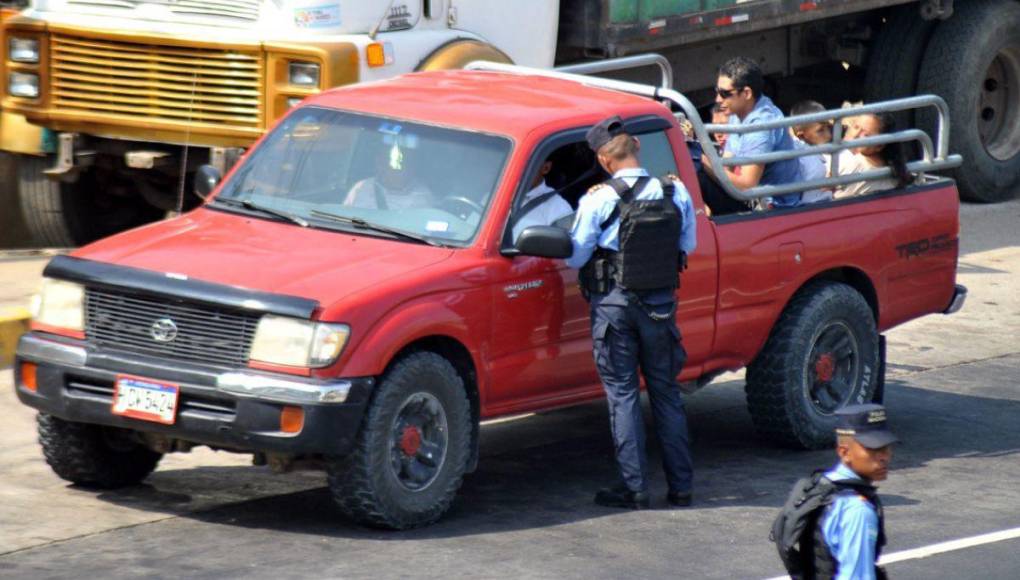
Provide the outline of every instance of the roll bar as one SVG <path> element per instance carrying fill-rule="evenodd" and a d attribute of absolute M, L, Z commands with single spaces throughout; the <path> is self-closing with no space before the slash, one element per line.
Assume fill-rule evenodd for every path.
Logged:
<path fill-rule="evenodd" d="M 483 61 L 470 62 L 464 69 L 549 77 L 576 82 L 583 85 L 618 91 L 670 102 L 678 107 L 691 123 L 694 133 L 723 189 L 733 198 L 743 201 L 751 201 L 760 198 L 892 177 L 892 169 L 885 168 L 859 173 L 780 185 L 761 185 L 744 190 L 737 189 L 722 168 L 729 166 L 762 164 L 860 147 L 906 142 L 919 142 L 924 150 L 924 159 L 907 163 L 907 170 L 920 174 L 953 168 L 962 165 L 962 156 L 948 153 L 949 135 L 948 105 L 937 95 L 922 95 L 849 108 L 789 117 L 779 120 L 751 125 L 728 125 L 704 124 L 695 106 L 686 96 L 666 85 L 670 78 L 664 73 L 662 87 L 584 75 L 579 73 L 605 72 L 654 64 L 665 70 L 669 69 L 668 61 L 660 55 L 639 55 L 617 59 L 610 59 L 549 70 Z M 832 144 L 811 146 L 795 150 L 723 159 L 717 152 L 709 133 L 743 134 L 778 128 L 788 129 L 794 126 L 817 122 L 830 121 L 863 114 L 900 111 L 934 106 L 938 114 L 935 143 L 928 134 L 918 129 L 909 129 L 867 138 L 844 141 L 840 122 L 834 123 Z M 838 170 L 838 155 L 833 155 L 832 168 Z"/>

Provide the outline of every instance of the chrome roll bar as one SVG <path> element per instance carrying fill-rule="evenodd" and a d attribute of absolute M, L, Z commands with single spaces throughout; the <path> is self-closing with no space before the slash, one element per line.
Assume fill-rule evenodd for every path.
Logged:
<path fill-rule="evenodd" d="M 660 89 L 673 89 L 673 69 L 669 61 L 663 55 L 652 53 L 579 63 L 557 67 L 555 71 L 585 75 L 653 66 L 658 67 L 662 76 L 660 84 Z"/>
<path fill-rule="evenodd" d="M 826 153 L 832 154 L 832 169 L 838 171 L 838 151 L 852 148 L 914 141 L 921 142 L 925 159 L 908 163 L 907 170 L 919 174 L 955 168 L 962 164 L 962 156 L 948 153 L 949 139 L 949 124 L 948 107 L 943 99 L 935 95 L 924 95 L 854 107 L 796 116 L 754 125 L 707 125 L 702 122 L 696 107 L 685 95 L 665 85 L 661 87 L 579 74 L 577 72 L 605 72 L 662 62 L 669 63 L 660 55 L 640 55 L 618 59 L 611 59 L 550 70 L 483 61 L 470 62 L 464 69 L 548 77 L 576 82 L 583 85 L 617 91 L 671 102 L 679 108 L 690 122 L 695 136 L 721 186 L 730 196 L 742 201 L 750 201 L 764 197 L 830 187 L 864 181 L 873 181 L 890 177 L 893 171 L 888 168 L 846 175 L 780 185 L 761 185 L 744 190 L 737 189 L 722 168 L 728 166 L 760 164 Z M 743 134 L 778 128 L 786 129 L 809 123 L 831 121 L 863 114 L 900 111 L 934 106 L 938 114 L 936 137 L 934 143 L 928 134 L 914 128 L 862 139 L 843 141 L 841 123 L 834 122 L 832 144 L 805 147 L 797 150 L 723 159 L 717 152 L 710 133 Z M 634 64 L 640 56 L 648 59 L 640 64 Z"/>

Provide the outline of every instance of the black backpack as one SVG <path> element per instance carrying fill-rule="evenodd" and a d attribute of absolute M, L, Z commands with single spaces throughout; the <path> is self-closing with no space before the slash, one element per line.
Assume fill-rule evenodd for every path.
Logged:
<path fill-rule="evenodd" d="M 849 490 L 863 496 L 874 505 L 877 505 L 876 487 L 861 479 L 847 479 L 834 482 L 824 477 L 825 470 L 817 470 L 809 477 L 800 479 L 794 486 L 785 504 L 773 523 L 769 539 L 775 543 L 780 557 L 789 575 L 795 579 L 814 577 L 814 561 L 813 538 L 818 521 L 826 507 L 832 503 L 838 493 Z M 876 549 L 876 557 L 881 549 L 880 544 Z M 880 537 L 879 544 L 884 543 L 884 538 Z"/>

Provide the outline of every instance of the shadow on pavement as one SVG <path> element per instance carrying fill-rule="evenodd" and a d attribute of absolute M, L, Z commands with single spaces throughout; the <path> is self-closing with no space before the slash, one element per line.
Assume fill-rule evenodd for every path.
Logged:
<path fill-rule="evenodd" d="M 345 520 L 333 506 L 328 490 L 323 488 L 260 499 L 187 514 L 183 517 L 216 524 L 338 538 L 385 540 L 450 538 L 556 526 L 611 516 L 620 512 L 595 506 L 590 501 L 595 489 L 613 480 L 615 473 L 604 403 L 599 403 L 537 416 L 522 421 L 490 426 L 483 430 L 483 457 L 477 472 L 467 476 L 452 510 L 437 524 L 424 529 L 395 533 L 365 529 Z M 702 512 L 724 507 L 770 507 L 779 509 L 795 479 L 835 463 L 832 451 L 800 452 L 777 448 L 757 438 L 743 404 L 742 385 L 731 383 L 708 388 L 717 392 L 694 395 L 689 403 L 696 468 L 696 504 L 688 512 Z M 893 427 L 903 440 L 894 457 L 894 469 L 915 468 L 941 458 L 1012 455 L 1020 453 L 1020 401 L 926 390 L 890 381 L 887 400 Z M 183 498 L 172 490 L 146 486 L 98 495 L 101 500 L 142 509 L 178 511 Z M 239 471 L 253 467 L 219 468 L 157 472 L 161 485 L 178 478 L 202 477 L 209 481 L 238 479 Z M 651 449 L 653 508 L 665 514 L 665 490 L 656 449 Z M 910 497 L 887 495 L 888 506 L 916 504 Z"/>

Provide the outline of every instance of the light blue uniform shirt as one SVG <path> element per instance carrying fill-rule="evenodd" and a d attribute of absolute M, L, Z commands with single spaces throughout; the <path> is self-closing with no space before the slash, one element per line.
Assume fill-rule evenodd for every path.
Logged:
<path fill-rule="evenodd" d="M 875 554 L 879 528 L 878 515 L 869 501 L 854 493 L 844 492 L 837 495 L 834 501 L 826 509 L 822 521 L 822 531 L 826 542 L 837 564 L 836 580 L 875 580 Z M 848 467 L 841 463 L 824 475 L 832 482 L 847 479 L 859 479 L 859 476 Z"/>
<path fill-rule="evenodd" d="M 736 157 L 782 151 L 794 150 L 794 141 L 788 130 L 783 127 L 769 130 L 744 134 L 730 134 L 723 150 Z M 800 162 L 796 159 L 766 163 L 759 185 L 779 185 L 792 183 L 800 180 Z M 783 119 L 784 115 L 767 96 L 761 95 L 751 112 L 742 121 L 735 116 L 731 117 L 731 124 L 749 125 Z M 801 197 L 799 193 L 774 196 L 773 203 L 776 207 L 793 207 L 800 203 Z"/>
<path fill-rule="evenodd" d="M 620 198 L 612 187 L 605 185 L 590 192 L 581 197 L 571 232 L 573 255 L 565 261 L 570 268 L 581 268 L 592 256 L 597 247 L 618 251 L 619 218 L 615 220 L 602 230 L 601 225 L 612 213 Z M 690 255 L 696 247 L 696 227 L 695 212 L 692 200 L 685 186 L 678 181 L 674 181 L 674 190 L 673 201 L 680 210 L 682 223 L 678 248 Z M 662 186 L 657 179 L 650 179 L 643 189 L 635 194 L 635 199 L 642 200 L 661 199 L 663 194 Z M 644 168 L 632 168 L 618 170 L 613 178 L 622 178 L 629 186 L 633 186 L 639 178 L 649 176 Z"/>

